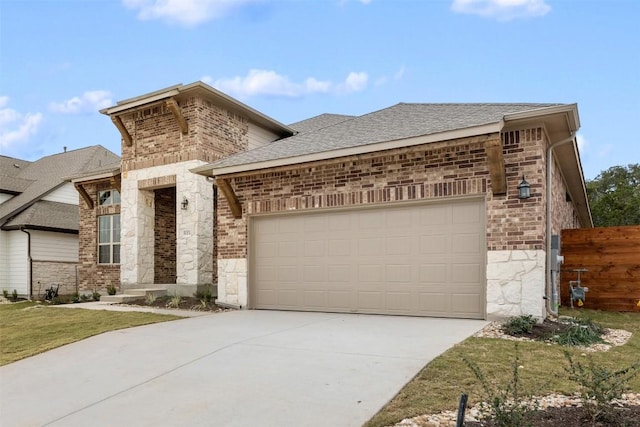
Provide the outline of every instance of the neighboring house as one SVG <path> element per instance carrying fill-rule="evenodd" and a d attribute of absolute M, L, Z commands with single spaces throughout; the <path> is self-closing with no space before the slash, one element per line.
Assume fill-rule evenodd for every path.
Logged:
<path fill-rule="evenodd" d="M 81 255 L 80 286 L 115 284 L 123 289 L 158 286 L 187 295 L 208 284 L 217 283 L 218 302 L 237 307 L 472 318 L 488 318 L 524 314 L 542 317 L 551 309 L 552 280 L 549 272 L 550 236 L 564 228 L 592 227 L 575 135 L 580 123 L 576 104 L 400 104 L 358 117 L 326 114 L 286 126 L 200 82 L 180 85 L 126 100 L 104 110 L 122 134 L 122 167 L 72 179 L 86 201 L 81 204 Z M 100 197 L 119 188 L 121 203 L 102 205 Z M 525 180 L 530 186 L 530 198 L 519 198 L 519 185 Z M 99 223 L 105 232 L 95 232 Z M 106 255 L 99 261 L 98 249 Z"/>
<path fill-rule="evenodd" d="M 78 260 L 78 193 L 65 177 L 90 169 L 94 169 L 102 164 L 118 161 L 119 157 L 99 145 L 48 156 L 32 162 L 0 156 L 0 290 L 15 291 L 22 297 L 40 297 L 51 284 L 58 284 L 62 293 L 75 293 L 77 283 L 76 268 Z"/>

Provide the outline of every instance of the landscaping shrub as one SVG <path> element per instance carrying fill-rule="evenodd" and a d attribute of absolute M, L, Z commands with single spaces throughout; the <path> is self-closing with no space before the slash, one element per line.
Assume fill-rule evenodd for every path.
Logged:
<path fill-rule="evenodd" d="M 505 333 L 511 335 L 520 335 L 529 334 L 533 331 L 533 327 L 538 321 L 531 315 L 523 315 L 521 316 L 513 317 L 503 324 L 502 328 Z"/>

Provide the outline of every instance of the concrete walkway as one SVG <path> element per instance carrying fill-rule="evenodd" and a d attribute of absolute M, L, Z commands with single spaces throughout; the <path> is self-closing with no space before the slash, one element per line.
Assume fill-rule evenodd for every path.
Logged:
<path fill-rule="evenodd" d="M 388 401 L 427 363 L 446 349 L 482 328 L 485 321 L 342 314 L 265 311 L 230 311 L 106 333 L 56 349 L 0 368 L 0 422 L 1 426 L 267 426 L 361 426 Z"/>

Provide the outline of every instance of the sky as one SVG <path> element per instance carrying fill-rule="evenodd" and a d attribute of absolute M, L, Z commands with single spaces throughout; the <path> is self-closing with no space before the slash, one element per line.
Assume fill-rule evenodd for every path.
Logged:
<path fill-rule="evenodd" d="M 120 155 L 120 135 L 108 117 L 97 112 L 120 101 L 180 83 L 186 84 L 201 80 L 286 125 L 324 113 L 361 115 L 403 102 L 542 102 L 577 103 L 581 124 L 578 139 L 585 179 L 592 179 L 611 166 L 640 163 L 640 140 L 635 126 L 640 123 L 640 0 L 116 0 L 0 0 L 0 154 L 31 161 L 58 152 L 99 144 Z"/>

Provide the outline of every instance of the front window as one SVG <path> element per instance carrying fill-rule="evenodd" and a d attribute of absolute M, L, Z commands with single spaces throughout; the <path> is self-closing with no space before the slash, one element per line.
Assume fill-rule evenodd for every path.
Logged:
<path fill-rule="evenodd" d="M 107 205 L 120 204 L 120 192 L 114 189 L 110 190 L 99 191 L 98 196 L 99 206 Z"/>
<path fill-rule="evenodd" d="M 120 214 L 114 215 L 98 216 L 98 227 L 99 231 L 98 236 L 98 262 L 101 264 L 120 264 Z"/>

